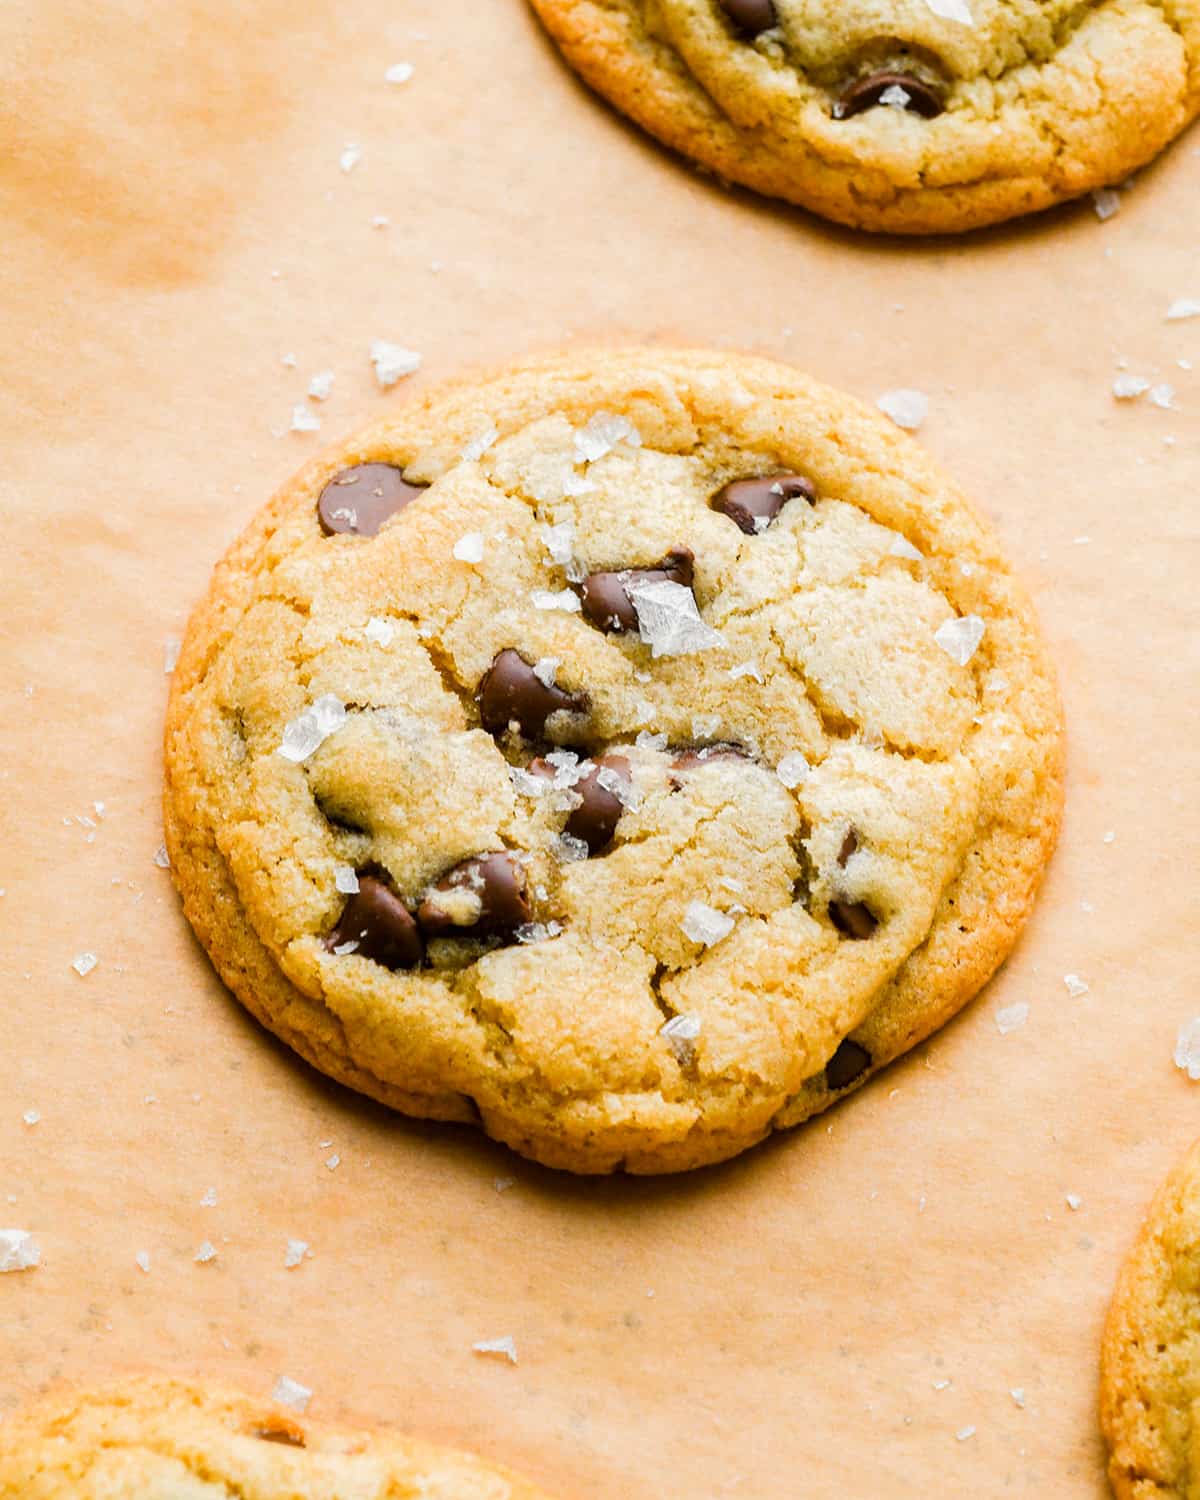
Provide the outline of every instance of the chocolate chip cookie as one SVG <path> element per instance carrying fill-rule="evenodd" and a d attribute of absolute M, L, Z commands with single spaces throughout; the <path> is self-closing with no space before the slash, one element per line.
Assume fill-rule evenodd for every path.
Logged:
<path fill-rule="evenodd" d="M 913 443 L 881 416 L 777 363 L 712 353 L 635 350 L 547 359 L 431 396 L 315 459 L 261 512 L 224 560 L 190 624 L 173 681 L 166 741 L 166 840 L 185 911 L 223 978 L 256 1016 L 321 1070 L 409 1114 L 471 1122 L 541 1162 L 578 1171 L 668 1171 L 720 1160 L 819 1110 L 941 1024 L 983 984 L 1016 939 L 1056 837 L 1062 793 L 1057 690 L 1031 609 L 983 521 Z"/>
<path fill-rule="evenodd" d="M 349 1500 L 385 1500 L 418 1494 L 444 1500 L 548 1500 L 545 1495 L 517 1477 L 470 1456 L 420 1444 L 397 1434 L 320 1429 L 284 1406 L 176 1380 L 149 1378 L 49 1400 L 0 1424 L 0 1500 L 224 1500 L 232 1495 L 255 1500 Z"/>
<path fill-rule="evenodd" d="M 1199 1141 L 1158 1191 L 1137 1241 L 1120 1274 L 1105 1333 L 1102 1363 L 1102 1423 L 1110 1453 L 1109 1473 L 1118 1500 L 1197 1500 L 1200 1492 L 1200 1145 Z"/>
<path fill-rule="evenodd" d="M 903 233 L 962 231 L 1028 213 L 1122 179 L 1155 156 L 1200 110 L 1200 9 L 1150 0 L 715 0 L 532 0 L 533 6 L 571 64 L 589 84 L 657 138 L 722 176 L 857 228 Z"/>

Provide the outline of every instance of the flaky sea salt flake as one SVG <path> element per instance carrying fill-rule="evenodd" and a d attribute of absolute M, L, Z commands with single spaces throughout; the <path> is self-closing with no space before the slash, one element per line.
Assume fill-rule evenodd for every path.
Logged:
<path fill-rule="evenodd" d="M 40 1263 L 41 1256 L 40 1248 L 30 1232 L 18 1229 L 0 1229 L 0 1273 L 15 1272 L 36 1268 Z"/>
<path fill-rule="evenodd" d="M 1121 401 L 1130 401 L 1141 397 L 1150 387 L 1150 382 L 1142 377 L 1128 374 L 1120 374 L 1113 380 L 1112 389 L 1114 398 Z"/>
<path fill-rule="evenodd" d="M 1073 998 L 1081 998 L 1089 993 L 1089 985 L 1076 974 L 1068 973 L 1063 976 L 1063 981 L 1069 995 Z"/>
<path fill-rule="evenodd" d="M 758 661 L 748 660 L 737 664 L 729 669 L 728 676 L 734 680 L 739 680 L 744 677 L 748 676 L 752 677 L 761 684 L 765 681 Z"/>
<path fill-rule="evenodd" d="M 729 935 L 735 924 L 732 917 L 698 899 L 694 899 L 687 904 L 681 923 L 682 930 L 688 938 L 707 947 L 713 946 Z"/>
<path fill-rule="evenodd" d="M 924 555 L 905 537 L 900 532 L 895 532 L 888 550 L 888 555 L 914 561 L 922 561 Z"/>
<path fill-rule="evenodd" d="M 98 964 L 97 954 L 85 951 L 76 956 L 72 961 L 71 966 L 80 977 L 86 977 Z"/>
<path fill-rule="evenodd" d="M 919 390 L 902 388 L 886 392 L 877 398 L 877 405 L 895 424 L 908 431 L 917 431 L 922 425 L 929 414 L 929 398 Z"/>
<path fill-rule="evenodd" d="M 979 616 L 972 614 L 966 616 L 951 618 L 944 622 L 934 634 L 934 641 L 961 666 L 965 666 L 976 652 L 985 632 L 985 623 Z"/>
<path fill-rule="evenodd" d="M 1101 188 L 1093 191 L 1091 195 L 1095 214 L 1102 223 L 1118 215 L 1121 207 L 1121 201 L 1119 193 L 1111 188 Z"/>
<path fill-rule="evenodd" d="M 400 379 L 412 374 L 420 367 L 422 358 L 420 354 L 401 345 L 377 338 L 370 344 L 370 356 L 378 383 L 385 390 L 397 383 Z"/>
<path fill-rule="evenodd" d="M 515 1366 L 518 1362 L 517 1350 L 514 1338 L 509 1334 L 498 1338 L 477 1341 L 471 1346 L 474 1352 L 481 1355 L 502 1357 Z"/>
<path fill-rule="evenodd" d="M 903 110 L 907 109 L 913 96 L 900 84 L 892 84 L 882 91 L 879 97 L 879 102 L 882 106 Z"/>
<path fill-rule="evenodd" d="M 321 426 L 321 420 L 308 408 L 302 404 L 298 404 L 293 407 L 290 430 L 299 433 L 317 432 Z"/>
<path fill-rule="evenodd" d="M 972 1424 L 959 1429 L 955 1434 L 956 1440 L 960 1442 L 965 1442 L 975 1435 L 977 1429 Z"/>
<path fill-rule="evenodd" d="M 1148 394 L 1148 399 L 1152 405 L 1163 410 L 1177 410 L 1176 395 L 1176 388 L 1168 382 L 1162 382 L 1151 387 Z"/>
<path fill-rule="evenodd" d="M 281 742 L 276 753 L 295 764 L 301 764 L 313 754 L 323 742 L 341 728 L 347 717 L 345 705 L 332 693 L 322 695 L 298 716 L 285 725 Z"/>
<path fill-rule="evenodd" d="M 559 591 L 554 591 L 535 589 L 530 592 L 530 601 L 536 609 L 544 611 L 556 610 L 568 613 L 581 613 L 581 604 L 577 595 L 569 587 Z"/>
<path fill-rule="evenodd" d="M 695 1057 L 695 1044 L 701 1034 L 702 1022 L 700 1017 L 692 1014 L 680 1014 L 670 1018 L 660 1029 L 660 1034 L 666 1038 L 677 1061 L 683 1066 L 689 1066 Z"/>
<path fill-rule="evenodd" d="M 314 375 L 310 381 L 307 394 L 311 399 L 323 401 L 329 397 L 335 377 L 334 372 L 327 370 Z"/>
<path fill-rule="evenodd" d="M 1002 1036 L 1006 1035 L 1023 1026 L 1028 1018 L 1030 1010 L 1028 1003 L 1024 1002 L 1015 1002 L 1014 1004 L 998 1009 L 995 1013 L 995 1022 L 998 1030 Z"/>
<path fill-rule="evenodd" d="M 533 670 L 534 675 L 544 687 L 549 688 L 554 686 L 557 669 L 561 664 L 562 658 L 552 656 L 540 658 L 534 663 Z"/>
<path fill-rule="evenodd" d="M 1082 1206 L 1082 1198 L 1077 1194 L 1068 1192 L 1065 1196 L 1065 1201 L 1069 1209 L 1073 1211 L 1078 1211 Z"/>
<path fill-rule="evenodd" d="M 216 1206 L 218 1202 L 218 1196 L 215 1188 L 209 1187 L 200 1200 L 200 1206 L 211 1207 Z"/>
<path fill-rule="evenodd" d="M 584 427 L 574 430 L 575 461 L 591 463 L 603 457 L 619 444 L 623 442 L 632 447 L 640 447 L 642 442 L 641 435 L 625 416 L 604 412 L 596 412 Z"/>
<path fill-rule="evenodd" d="M 39 1111 L 35 1109 L 27 1109 L 22 1116 L 23 1122 L 30 1127 L 36 1126 L 40 1121 L 42 1117 Z"/>
<path fill-rule="evenodd" d="M 476 462 L 492 447 L 499 437 L 498 429 L 493 424 L 489 424 L 468 441 L 461 453 L 461 458 L 468 462 Z"/>
<path fill-rule="evenodd" d="M 216 1259 L 218 1253 L 214 1245 L 208 1240 L 204 1240 L 198 1248 L 193 1258 L 197 1264 L 206 1264 Z"/>
<path fill-rule="evenodd" d="M 725 644 L 724 637 L 701 619 L 692 590 L 684 585 L 666 580 L 645 582 L 633 579 L 624 590 L 636 609 L 641 640 L 652 647 L 652 657 L 688 655 Z"/>
<path fill-rule="evenodd" d="M 164 640 L 164 654 L 163 669 L 164 675 L 170 675 L 176 667 L 180 653 L 182 643 L 179 637 L 169 636 Z"/>
<path fill-rule="evenodd" d="M 1173 301 L 1168 309 L 1166 316 L 1167 321 L 1180 321 L 1200 317 L 1200 299 L 1181 298 Z"/>
<path fill-rule="evenodd" d="M 544 525 L 539 529 L 544 546 L 552 561 L 559 566 L 567 566 L 573 559 L 575 543 L 575 527 L 570 521 L 552 525 Z"/>
<path fill-rule="evenodd" d="M 401 85 L 410 81 L 414 73 L 414 67 L 412 63 L 406 61 L 402 61 L 391 65 L 386 70 L 384 76 L 387 83 Z"/>
<path fill-rule="evenodd" d="M 343 173 L 349 173 L 354 169 L 362 158 L 361 148 L 356 143 L 347 143 L 339 157 L 339 166 Z"/>
<path fill-rule="evenodd" d="M 272 1392 L 272 1399 L 279 1404 L 285 1405 L 301 1413 L 305 1413 L 313 1393 L 311 1389 L 285 1375 L 280 1375 L 275 1382 Z"/>
<path fill-rule="evenodd" d="M 343 894 L 357 894 L 360 888 L 358 877 L 353 867 L 347 864 L 340 864 L 335 866 L 334 877 L 336 890 Z"/>
<path fill-rule="evenodd" d="M 1180 1028 L 1173 1056 L 1175 1065 L 1187 1074 L 1192 1081 L 1200 1081 L 1200 1015 Z"/>
<path fill-rule="evenodd" d="M 284 1265 L 286 1269 L 298 1268 L 311 1253 L 308 1243 L 299 1239 L 287 1239 Z"/>
<path fill-rule="evenodd" d="M 1020 1409 L 1024 1409 L 1026 1402 L 1026 1394 L 1024 1388 L 1019 1387 L 1010 1389 L 1009 1393 L 1015 1405 Z"/>
<path fill-rule="evenodd" d="M 139 1269 L 145 1274 L 149 1274 L 151 1264 L 151 1260 L 149 1252 L 145 1250 L 139 1250 L 135 1256 L 135 1262 Z"/>
<path fill-rule="evenodd" d="M 484 553 L 484 536 L 482 532 L 476 531 L 465 533 L 456 541 L 452 549 L 453 556 L 456 560 L 473 565 L 482 562 Z"/>
<path fill-rule="evenodd" d="M 785 754 L 780 760 L 776 769 L 777 776 L 786 788 L 794 789 L 805 781 L 811 769 L 805 756 L 799 750 Z"/>
<path fill-rule="evenodd" d="M 395 627 L 390 622 L 379 617 L 372 616 L 367 621 L 363 633 L 366 640 L 383 648 L 390 646 L 395 634 Z"/>
<path fill-rule="evenodd" d="M 974 20 L 965 0 L 924 0 L 928 8 L 935 16 L 943 19 L 952 20 L 967 26 L 974 26 Z"/>

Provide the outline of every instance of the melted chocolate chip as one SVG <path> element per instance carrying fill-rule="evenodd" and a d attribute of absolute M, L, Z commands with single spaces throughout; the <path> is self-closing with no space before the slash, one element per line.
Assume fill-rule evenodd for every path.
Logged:
<path fill-rule="evenodd" d="M 531 913 L 524 891 L 524 875 L 511 854 L 496 852 L 471 857 L 457 865 L 436 883 L 431 894 L 418 908 L 417 919 L 427 936 L 490 937 L 510 937 L 517 929 L 530 921 Z M 456 922 L 450 903 L 439 905 L 438 895 L 447 896 L 456 891 L 471 892 L 478 900 L 477 915 L 468 923 Z"/>
<path fill-rule="evenodd" d="M 305 1436 L 299 1428 L 281 1421 L 277 1423 L 273 1421 L 271 1426 L 264 1426 L 257 1429 L 254 1435 L 263 1441 L 300 1448 L 306 1448 Z"/>
<path fill-rule="evenodd" d="M 581 588 L 582 613 L 589 623 L 606 632 L 623 632 L 638 629 L 638 622 L 635 607 L 627 592 L 627 585 L 667 581 L 691 588 L 694 575 L 694 554 L 686 547 L 674 547 L 656 568 L 595 572 L 584 579 Z"/>
<path fill-rule="evenodd" d="M 816 499 L 815 487 L 809 479 L 797 474 L 787 473 L 734 481 L 721 488 L 709 503 L 713 509 L 728 516 L 745 534 L 754 535 L 766 529 L 789 500 L 801 498 L 811 503 Z"/>
<path fill-rule="evenodd" d="M 866 1071 L 872 1061 L 869 1050 L 848 1038 L 842 1041 L 826 1065 L 825 1078 L 827 1088 L 834 1091 L 846 1088 Z"/>
<path fill-rule="evenodd" d="M 939 115 L 946 109 L 942 90 L 913 75 L 900 71 L 891 69 L 878 71 L 856 80 L 847 86 L 834 104 L 833 115 L 835 119 L 846 119 L 881 104 L 883 95 L 893 88 L 901 90 L 907 97 L 903 109 L 929 119 Z"/>
<path fill-rule="evenodd" d="M 721 7 L 734 25 L 744 34 L 752 36 L 777 25 L 777 16 L 773 0 L 719 0 Z"/>
<path fill-rule="evenodd" d="M 594 769 L 573 787 L 582 799 L 581 805 L 571 812 L 565 826 L 566 833 L 585 842 L 591 855 L 596 855 L 611 842 L 624 808 L 621 798 L 602 784 L 599 779 L 601 771 L 607 771 L 618 777 L 627 789 L 631 783 L 630 763 L 623 755 L 607 754 L 598 758 Z"/>
<path fill-rule="evenodd" d="M 860 846 L 855 830 L 849 829 L 845 835 L 837 857 L 838 865 L 844 868 L 850 859 Z"/>
<path fill-rule="evenodd" d="M 349 942 L 357 943 L 356 953 L 392 970 L 411 968 L 422 960 L 423 946 L 416 922 L 401 901 L 382 879 L 371 875 L 359 875 L 359 891 L 349 897 L 335 928 L 324 941 L 330 951 Z"/>
<path fill-rule="evenodd" d="M 677 753 L 672 761 L 672 768 L 683 770 L 691 769 L 717 759 L 736 759 L 747 760 L 751 758 L 743 748 L 733 743 L 721 742 L 705 746 L 695 747 L 683 750 Z"/>
<path fill-rule="evenodd" d="M 830 901 L 828 909 L 830 918 L 837 930 L 851 939 L 862 940 L 870 938 L 878 926 L 878 920 L 863 902 L 851 902 L 835 899 Z"/>
<path fill-rule="evenodd" d="M 325 534 L 341 533 L 366 537 L 376 536 L 384 522 L 404 508 L 423 491 L 424 487 L 407 483 L 399 467 L 384 463 L 369 463 L 346 468 L 328 482 L 318 499 L 318 518 Z"/>
<path fill-rule="evenodd" d="M 503 733 L 514 721 L 527 738 L 540 737 L 550 715 L 561 710 L 581 713 L 587 706 L 586 695 L 570 693 L 556 686 L 547 686 L 537 676 L 532 665 L 514 649 L 509 648 L 498 653 L 479 685 L 478 698 L 482 726 L 493 734 Z"/>

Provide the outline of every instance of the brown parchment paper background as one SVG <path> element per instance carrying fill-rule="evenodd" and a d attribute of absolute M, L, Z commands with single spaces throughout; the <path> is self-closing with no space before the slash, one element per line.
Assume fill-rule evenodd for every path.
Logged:
<path fill-rule="evenodd" d="M 0 1222 L 35 1232 L 44 1264 L 0 1280 L 0 1404 L 8 1408 L 50 1382 L 148 1368 L 223 1377 L 265 1394 L 281 1372 L 313 1388 L 312 1416 L 398 1422 L 520 1466 L 566 1500 L 612 1497 L 1096 1497 L 1105 1493 L 1094 1411 L 1098 1333 L 1113 1277 L 1153 1186 L 1200 1127 L 1200 1093 L 1170 1061 L 1177 1028 L 1200 1010 L 1195 874 L 1200 853 L 1196 515 L 1200 491 L 1200 372 L 1200 322 L 1164 322 L 1172 298 L 1200 295 L 1200 149 L 1194 132 L 1138 180 L 1108 224 L 1084 206 L 961 243 L 896 244 L 856 237 L 697 177 L 588 97 L 561 65 L 519 0 L 107 0 L 11 0 L 0 12 L 0 434 Z M 215 981 L 156 865 L 164 656 L 222 548 L 303 457 L 431 379 L 562 343 L 679 340 L 773 353 L 865 397 L 916 385 L 933 401 L 921 440 L 980 499 L 1035 592 L 1061 671 L 1071 737 L 1068 819 L 1039 909 L 1005 972 L 954 1025 L 829 1116 L 723 1168 L 672 1181 L 577 1181 L 533 1168 L 467 1130 L 408 1124 L 314 1076 L 254 1026 Z M 1178 387 L 1178 412 L 1113 402 L 1118 358 Z M 422 350 L 422 374 L 384 397 L 366 359 L 374 337 Z M 518 1366 L 472 1354 L 475 1339 L 514 1336 Z M 284 433 L 297 401 L 320 414 L 321 437 Z M 1026 1026 L 1001 1037 L 996 1009 L 1028 1002 Z M 312 373 L 337 373 L 328 402 L 304 402 Z M 286 1238 L 308 1240 L 313 1259 L 285 1271 Z M 417 71 L 403 88 L 384 83 L 384 67 L 406 59 Z M 85 949 L 100 963 L 84 980 L 69 965 Z M 1066 995 L 1065 972 L 1090 983 L 1084 1000 Z M 338 156 L 353 141 L 363 159 L 345 174 Z M 193 1263 L 204 1238 L 220 1257 Z"/>

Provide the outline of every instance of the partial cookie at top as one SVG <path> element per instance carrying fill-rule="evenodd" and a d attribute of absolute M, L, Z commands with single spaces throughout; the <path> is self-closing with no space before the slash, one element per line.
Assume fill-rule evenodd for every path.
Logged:
<path fill-rule="evenodd" d="M 401 1495 L 423 1495 L 438 1500 L 549 1500 L 544 1494 L 516 1476 L 469 1455 L 429 1446 L 396 1433 L 324 1429 L 288 1408 L 226 1390 L 168 1378 L 144 1378 L 50 1398 L 0 1423 L 0 1500 L 204 1500 L 224 1500 L 233 1495 L 262 1500 L 343 1500 L 392 1500 Z"/>
<path fill-rule="evenodd" d="M 1110 1454 L 1109 1473 L 1118 1500 L 1200 1500 L 1200 1145 L 1198 1141 L 1160 1189 L 1117 1282 L 1104 1337 L 1101 1379 L 1101 1419 Z"/>
<path fill-rule="evenodd" d="M 472 1122 L 541 1162 L 580 1171 L 668 1171 L 719 1160 L 824 1107 L 939 1025 L 979 988 L 1015 941 L 1055 839 L 1061 798 L 1061 741 L 1055 685 L 1030 607 L 979 516 L 908 439 L 877 414 L 781 365 L 720 354 L 636 350 L 531 362 L 496 378 L 434 394 L 316 459 L 260 514 L 223 562 L 191 623 L 174 677 L 167 729 L 165 817 L 172 867 L 188 916 L 223 978 L 253 1013 L 320 1069 L 407 1113 Z"/>
<path fill-rule="evenodd" d="M 722 176 L 857 228 L 900 233 L 932 233 L 967 230 L 1038 210 L 1124 178 L 1158 154 L 1200 111 L 1200 9 L 1147 0 L 829 0 L 531 0 L 537 13 L 572 65 L 589 84 L 659 139 Z"/>

